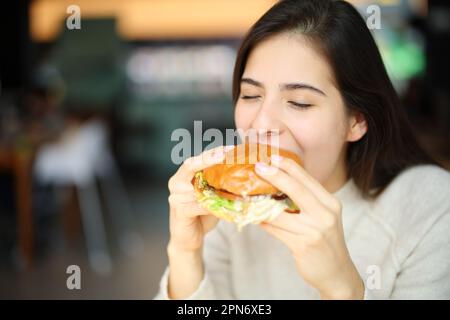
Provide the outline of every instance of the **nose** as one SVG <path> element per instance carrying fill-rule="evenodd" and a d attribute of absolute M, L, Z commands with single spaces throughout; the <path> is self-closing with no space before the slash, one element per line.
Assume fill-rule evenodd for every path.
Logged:
<path fill-rule="evenodd" d="M 252 122 L 251 127 L 253 135 L 257 137 L 258 143 L 271 144 L 271 140 L 276 140 L 282 134 L 283 130 L 283 124 L 279 116 L 279 108 L 278 104 L 274 101 L 265 100 L 262 104 L 256 116 Z"/>

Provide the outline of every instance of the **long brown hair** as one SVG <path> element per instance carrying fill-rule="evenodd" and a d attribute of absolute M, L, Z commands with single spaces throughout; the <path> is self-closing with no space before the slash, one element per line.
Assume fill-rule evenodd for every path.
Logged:
<path fill-rule="evenodd" d="M 388 76 L 375 42 L 362 17 L 352 5 L 344 1 L 314 0 L 284 0 L 277 3 L 254 24 L 243 39 L 237 56 L 233 78 L 233 100 L 236 104 L 240 94 L 240 83 L 248 57 L 252 49 L 262 41 L 281 33 L 293 33 L 300 34 L 311 42 L 314 46 L 328 61 L 334 73 L 335 80 L 346 107 L 351 112 L 359 112 L 364 116 L 368 127 L 367 133 L 359 141 L 349 143 L 347 157 L 347 171 L 365 197 L 377 197 L 391 181 L 403 170 L 414 165 L 434 162 L 420 147 L 397 94 Z"/>

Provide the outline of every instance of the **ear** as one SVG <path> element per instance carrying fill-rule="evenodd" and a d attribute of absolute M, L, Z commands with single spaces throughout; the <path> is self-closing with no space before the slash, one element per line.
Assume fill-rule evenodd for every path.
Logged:
<path fill-rule="evenodd" d="M 367 123 L 365 118 L 363 114 L 359 112 L 355 113 L 349 117 L 349 129 L 347 135 L 347 141 L 352 142 L 358 141 L 359 140 L 366 134 L 367 130 Z"/>

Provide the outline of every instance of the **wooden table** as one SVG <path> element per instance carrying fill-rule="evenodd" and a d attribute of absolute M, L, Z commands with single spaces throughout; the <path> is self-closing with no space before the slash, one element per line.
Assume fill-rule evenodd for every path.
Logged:
<path fill-rule="evenodd" d="M 19 252 L 25 268 L 30 268 L 33 263 L 33 223 L 32 200 L 32 164 L 33 154 L 31 151 L 11 148 L 6 148 L 0 147 L 0 170 L 5 170 L 13 173 L 15 184 L 15 189 L 17 217 Z"/>

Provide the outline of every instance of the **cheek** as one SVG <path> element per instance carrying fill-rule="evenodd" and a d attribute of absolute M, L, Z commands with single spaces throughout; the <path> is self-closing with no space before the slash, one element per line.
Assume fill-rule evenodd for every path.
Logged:
<path fill-rule="evenodd" d="M 323 116 L 318 115 L 315 117 L 310 117 L 307 119 L 300 119 L 296 121 L 294 118 L 286 120 L 291 122 L 290 126 L 296 137 L 304 148 L 312 149 L 317 148 L 328 147 L 341 144 L 345 141 L 346 131 L 345 121 L 333 115 L 327 116 L 321 115 Z"/>
<path fill-rule="evenodd" d="M 299 112 L 299 114 L 288 114 L 284 116 L 284 122 L 302 146 L 306 149 L 318 147 L 325 145 L 333 144 L 333 141 L 339 140 L 340 141 L 344 139 L 345 135 L 345 124 L 343 119 L 338 114 L 329 112 L 323 112 L 323 110 L 313 110 L 309 111 L 305 111 L 305 113 Z"/>
<path fill-rule="evenodd" d="M 310 174 L 320 182 L 324 182 L 332 173 L 335 168 L 345 142 L 345 122 L 344 117 L 334 113 L 327 113 L 316 111 L 318 112 L 308 114 L 308 116 L 287 119 L 285 120 L 292 134 L 297 142 L 302 148 L 304 156 L 304 167 Z"/>

